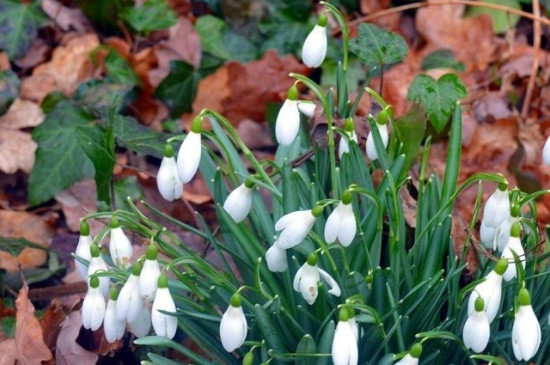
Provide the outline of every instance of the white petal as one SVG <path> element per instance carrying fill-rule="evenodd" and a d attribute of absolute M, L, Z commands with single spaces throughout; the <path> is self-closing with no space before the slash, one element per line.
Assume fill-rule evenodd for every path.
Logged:
<path fill-rule="evenodd" d="M 148 309 L 146 305 L 142 305 L 140 310 L 134 321 L 129 322 L 129 326 L 132 333 L 138 338 L 146 336 L 149 332 L 151 327 L 151 316 Z"/>
<path fill-rule="evenodd" d="M 337 282 L 325 271 L 322 269 L 318 269 L 320 276 L 326 281 L 330 288 L 331 289 L 327 292 L 333 295 L 338 297 L 341 295 L 341 291 L 339 286 Z"/>
<path fill-rule="evenodd" d="M 312 305 L 315 301 L 318 295 L 319 271 L 317 266 L 311 266 L 306 262 L 301 268 L 300 276 L 296 275 L 298 278 L 298 283 L 299 289 L 304 299 L 308 304 Z M 296 278 L 295 281 L 296 284 Z"/>
<path fill-rule="evenodd" d="M 499 251 L 503 251 L 508 244 L 510 238 L 510 234 L 511 228 L 514 223 L 518 222 L 518 218 L 511 217 L 508 212 L 507 218 L 497 228 L 495 232 L 495 241 L 496 247 Z"/>
<path fill-rule="evenodd" d="M 544 164 L 549 165 L 550 165 L 550 136 L 549 136 L 546 141 L 543 148 L 542 155 L 543 160 Z"/>
<path fill-rule="evenodd" d="M 266 255 L 266 260 L 269 270 L 273 272 L 282 272 L 286 271 L 288 267 L 288 263 L 287 259 L 286 250 L 282 249 L 276 244 L 274 244 L 267 250 Z"/>
<path fill-rule="evenodd" d="M 88 269 L 88 278 L 93 274 L 97 272 L 108 271 L 108 267 L 107 265 L 101 256 L 97 257 L 92 257 L 89 264 Z M 99 278 L 101 291 L 104 297 L 107 297 L 109 293 L 110 279 L 108 276 L 101 276 L 97 278 Z"/>
<path fill-rule="evenodd" d="M 300 124 L 300 116 L 298 108 L 297 101 L 293 100 L 286 99 L 281 108 L 278 114 L 275 127 L 276 137 L 277 141 L 282 145 L 289 145 L 293 142 L 297 135 L 299 130 Z"/>
<path fill-rule="evenodd" d="M 505 219 L 509 216 L 510 212 L 510 206 L 508 194 L 507 190 L 502 191 L 497 188 L 493 194 L 489 197 L 485 205 L 483 212 L 483 219 L 487 226 L 496 228 L 497 227 L 504 222 Z"/>
<path fill-rule="evenodd" d="M 197 171 L 200 161 L 202 149 L 201 142 L 201 134 L 190 131 L 189 133 L 183 142 L 178 153 L 177 164 L 178 174 L 180 179 L 184 184 L 189 182 L 193 178 Z"/>
<path fill-rule="evenodd" d="M 162 336 L 171 339 L 174 337 L 177 329 L 177 317 L 159 312 L 160 310 L 173 313 L 176 313 L 176 307 L 168 288 L 158 288 L 151 314 L 151 321 L 155 332 L 158 336 Z"/>
<path fill-rule="evenodd" d="M 339 230 L 340 232 L 340 226 L 343 218 L 342 215 L 342 211 L 340 208 L 341 201 L 329 216 L 326 222 L 324 233 L 325 242 L 330 243 L 337 241 Z"/>
<path fill-rule="evenodd" d="M 495 233 L 496 235 L 496 228 L 490 227 L 486 225 L 485 220 L 482 220 L 480 228 L 480 239 L 482 243 L 485 248 L 495 250 L 496 248 Z"/>
<path fill-rule="evenodd" d="M 175 158 L 173 157 L 163 157 L 159 170 L 157 174 L 157 185 L 159 192 L 164 199 L 168 201 L 172 201 L 181 197 L 183 190 L 183 184 L 178 175 L 178 170 Z"/>
<path fill-rule="evenodd" d="M 154 300 L 157 288 L 157 284 L 158 278 L 161 274 L 159 264 L 157 260 L 153 260 L 145 259 L 143 266 L 138 282 L 139 292 L 142 298 L 150 302 Z"/>
<path fill-rule="evenodd" d="M 356 233 L 356 222 L 354 212 L 353 214 L 352 204 L 346 205 L 342 203 L 341 210 L 341 221 L 338 234 L 338 240 L 344 247 L 348 247 L 351 243 L 355 237 Z"/>
<path fill-rule="evenodd" d="M 220 324 L 220 337 L 222 345 L 227 352 L 231 352 L 241 347 L 247 335 L 247 323 L 243 312 L 242 307 L 234 307 L 230 305 L 222 317 Z"/>
<path fill-rule="evenodd" d="M 252 204 L 252 194 L 253 190 L 247 187 L 243 184 L 242 184 L 231 192 L 228 196 L 224 203 L 223 207 L 226 212 L 231 216 L 236 223 L 242 222 L 246 217 L 250 211 Z"/>
<path fill-rule="evenodd" d="M 282 249 L 289 249 L 301 243 L 309 233 L 315 221 L 315 217 L 312 215 L 311 210 L 305 210 L 291 213 L 281 218 L 275 226 L 275 230 L 280 230 L 284 222 L 284 227 L 276 242 L 277 246 Z"/>
<path fill-rule="evenodd" d="M 502 276 L 498 274 L 493 270 L 485 277 L 483 281 L 476 286 L 470 295 L 468 305 L 468 315 L 471 316 L 475 310 L 475 301 L 480 295 L 485 302 L 485 310 L 489 323 L 491 323 L 497 315 L 500 305 L 502 289 Z"/>
<path fill-rule="evenodd" d="M 310 67 L 319 67 L 322 63 L 326 55 L 327 49 L 327 42 L 326 27 L 316 25 L 313 29 L 309 34 L 304 43 L 302 50 L 302 57 L 303 63 Z"/>
<path fill-rule="evenodd" d="M 503 275 L 504 280 L 510 281 L 516 277 L 517 275 L 515 260 L 514 256 L 512 252 L 515 252 L 519 259 L 522 264 L 523 268 L 525 268 L 525 253 L 519 237 L 511 237 L 507 245 L 504 249 L 502 253 L 501 258 L 506 258 L 509 263 L 508 267 L 506 271 Z"/>
<path fill-rule="evenodd" d="M 487 315 L 484 311 L 479 312 L 475 311 L 468 318 L 464 326 L 463 333 L 463 339 L 464 343 L 467 348 L 471 348 L 473 351 L 478 353 L 483 351 L 486 347 L 488 343 L 490 335 L 490 327 Z"/>
<path fill-rule="evenodd" d="M 129 239 L 124 232 L 121 227 L 111 228 L 110 237 L 110 251 L 111 257 L 116 266 L 122 268 L 126 268 L 129 266 L 132 255 L 132 245 Z"/>
<path fill-rule="evenodd" d="M 346 322 L 339 321 L 336 328 L 332 345 L 332 359 L 334 365 L 357 365 L 358 361 L 358 349 L 353 330 L 350 325 L 349 321 L 344 321 Z"/>
<path fill-rule="evenodd" d="M 278 220 L 275 224 L 275 229 L 276 231 L 280 231 L 284 229 L 289 225 L 301 220 L 302 220 L 310 215 L 311 215 L 311 210 L 302 210 L 298 211 L 295 211 L 287 214 L 278 219 Z"/>
<path fill-rule="evenodd" d="M 123 336 L 125 329 L 125 320 L 119 320 L 116 315 L 116 301 L 109 300 L 105 311 L 104 326 L 104 331 L 105 337 L 109 343 L 112 343 L 119 339 Z"/>
<path fill-rule="evenodd" d="M 306 264 L 305 264 L 301 266 L 296 273 L 293 280 L 293 289 L 297 292 L 301 291 L 300 290 L 300 282 L 303 271 Z"/>
<path fill-rule="evenodd" d="M 357 143 L 357 137 L 354 131 L 351 131 L 351 132 L 347 138 L 345 137 L 347 136 L 342 135 L 340 139 L 338 153 L 339 153 L 339 157 L 341 160 L 344 153 L 349 153 L 349 145 L 350 141 Z"/>
<path fill-rule="evenodd" d="M 409 352 L 408 354 L 404 356 L 401 360 L 395 363 L 394 365 L 418 365 L 419 361 L 419 359 L 411 356 Z"/>
<path fill-rule="evenodd" d="M 130 322 L 139 314 L 143 302 L 140 296 L 138 287 L 139 277 L 132 274 L 129 277 L 127 281 L 121 289 L 118 297 L 117 304 L 117 309 L 116 311 L 118 319 Z M 131 316 L 129 319 L 129 312 L 131 312 Z"/>
<path fill-rule="evenodd" d="M 100 327 L 103 322 L 105 313 L 105 300 L 101 291 L 99 287 L 95 288 L 90 287 L 84 299 L 82 306 L 82 320 L 84 328 L 90 329 L 95 331 Z"/>
<path fill-rule="evenodd" d="M 83 236 L 81 235 L 78 242 L 77 247 L 75 251 L 75 255 L 83 259 L 90 261 L 91 257 L 90 248 L 93 242 L 93 241 L 90 235 Z M 75 267 L 80 276 L 84 279 L 87 279 L 88 266 L 75 259 Z"/>
<path fill-rule="evenodd" d="M 298 107 L 299 111 L 305 115 L 310 118 L 313 117 L 316 107 L 315 103 L 308 101 L 299 101 L 298 103 Z"/>
<path fill-rule="evenodd" d="M 376 149 L 374 141 L 374 136 L 371 130 L 368 135 L 366 145 L 366 153 L 368 158 L 372 161 L 378 159 L 378 155 Z M 386 125 L 382 125 L 375 123 L 378 128 L 384 148 L 388 147 L 387 146 L 389 137 L 387 127 Z"/>
<path fill-rule="evenodd" d="M 512 330 L 512 343 L 514 354 L 517 360 L 529 360 L 537 353 L 541 340 L 541 329 L 531 305 L 526 306 L 520 306 L 515 318 Z"/>

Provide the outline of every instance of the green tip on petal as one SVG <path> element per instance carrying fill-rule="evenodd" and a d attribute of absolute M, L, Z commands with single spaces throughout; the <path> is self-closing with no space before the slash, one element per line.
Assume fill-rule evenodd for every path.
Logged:
<path fill-rule="evenodd" d="M 344 128 L 346 132 L 350 132 L 354 131 L 354 125 L 353 118 L 349 117 L 351 118 L 347 118 L 344 125 Z"/>
<path fill-rule="evenodd" d="M 160 274 L 162 275 L 159 275 L 157 283 L 158 284 L 158 288 L 167 288 L 168 286 L 168 282 L 167 278 L 165 274 Z"/>
<path fill-rule="evenodd" d="M 475 301 L 474 306 L 476 312 L 480 312 L 484 310 L 485 306 L 485 304 L 483 298 L 478 296 Z"/>
<path fill-rule="evenodd" d="M 347 307 L 345 306 L 344 306 L 340 309 L 339 314 L 339 321 L 344 322 L 348 321 L 350 319 L 349 315 L 349 311 Z"/>
<path fill-rule="evenodd" d="M 500 259 L 497 263 L 494 270 L 498 275 L 502 276 L 506 271 L 509 265 L 507 259 Z"/>
<path fill-rule="evenodd" d="M 387 122 L 387 112 L 385 108 L 384 110 L 380 111 L 377 117 L 377 123 L 381 125 L 385 125 Z"/>
<path fill-rule="evenodd" d="M 520 236 L 521 228 L 521 227 L 519 223 L 514 223 L 511 228 L 510 233 L 511 236 L 516 238 Z"/>
<path fill-rule="evenodd" d="M 354 308 L 347 306 L 349 307 L 346 307 L 348 311 L 348 318 L 350 318 L 350 319 L 354 317 L 355 316 L 355 312 Z"/>
<path fill-rule="evenodd" d="M 323 213 L 324 207 L 321 205 L 316 205 L 312 210 L 311 212 L 314 217 L 318 217 Z"/>
<path fill-rule="evenodd" d="M 168 158 L 173 157 L 174 155 L 174 149 L 172 145 L 168 144 L 166 144 L 164 148 L 164 156 Z"/>
<path fill-rule="evenodd" d="M 503 191 L 507 190 L 508 186 L 508 182 L 506 181 L 502 182 L 501 181 L 498 185 L 498 189 L 501 191 Z"/>
<path fill-rule="evenodd" d="M 99 257 L 101 252 L 99 246 L 95 243 L 90 246 L 90 251 L 91 257 Z"/>
<path fill-rule="evenodd" d="M 416 343 L 411 347 L 410 354 L 413 358 L 420 358 L 421 354 L 422 354 L 423 348 L 421 344 L 420 343 Z"/>
<path fill-rule="evenodd" d="M 522 288 L 519 292 L 518 297 L 518 301 L 520 306 L 527 306 L 531 304 L 531 298 L 529 293 L 527 289 L 526 288 Z"/>
<path fill-rule="evenodd" d="M 514 204 L 514 205 L 511 206 L 511 211 L 510 213 L 512 217 L 519 217 L 520 213 L 520 209 L 521 209 L 519 205 Z"/>
<path fill-rule="evenodd" d="M 89 225 L 86 221 L 82 221 L 80 225 L 80 235 L 83 236 L 88 236 L 90 233 L 90 229 Z"/>
<path fill-rule="evenodd" d="M 109 297 L 111 300 L 116 301 L 118 298 L 119 294 L 119 290 L 116 287 L 112 287 L 110 291 Z"/>
<path fill-rule="evenodd" d="M 98 288 L 99 286 L 99 278 L 96 276 L 92 276 L 89 281 L 89 284 L 91 288 Z"/>
<path fill-rule="evenodd" d="M 318 19 L 317 24 L 318 25 L 322 27 L 326 27 L 327 23 L 328 23 L 328 19 L 327 15 L 323 13 L 323 14 L 320 15 Z"/>
<path fill-rule="evenodd" d="M 141 274 L 142 268 L 142 264 L 138 262 L 136 262 L 132 267 L 132 275 L 137 276 L 139 276 Z"/>
<path fill-rule="evenodd" d="M 235 308 L 241 307 L 242 299 L 240 294 L 238 293 L 236 293 L 232 295 L 230 301 L 230 305 L 233 307 L 237 307 Z"/>
<path fill-rule="evenodd" d="M 308 265 L 313 266 L 317 265 L 318 259 L 316 253 L 313 253 L 308 256 L 307 261 Z"/>
<path fill-rule="evenodd" d="M 146 259 L 149 260 L 157 260 L 158 252 L 158 250 L 155 244 L 152 243 L 151 242 L 147 248 L 146 255 Z"/>
<path fill-rule="evenodd" d="M 347 205 L 351 203 L 352 201 L 353 195 L 351 191 L 349 190 L 345 190 L 342 194 L 342 200 L 343 204 Z"/>
<path fill-rule="evenodd" d="M 299 96 L 298 90 L 296 86 L 297 85 L 292 85 L 289 89 L 287 95 L 287 99 L 291 100 L 295 100 L 294 101 L 298 99 L 298 94 Z"/>
<path fill-rule="evenodd" d="M 249 189 L 252 189 L 254 187 L 255 183 L 249 178 L 247 178 L 244 183 L 245 187 Z"/>
<path fill-rule="evenodd" d="M 195 133 L 201 133 L 202 129 L 202 119 L 200 116 L 196 116 L 193 120 L 191 125 L 191 129 L 190 130 Z"/>
<path fill-rule="evenodd" d="M 112 228 L 116 228 L 120 227 L 120 224 L 118 220 L 114 215 L 111 219 L 110 223 L 110 227 Z"/>

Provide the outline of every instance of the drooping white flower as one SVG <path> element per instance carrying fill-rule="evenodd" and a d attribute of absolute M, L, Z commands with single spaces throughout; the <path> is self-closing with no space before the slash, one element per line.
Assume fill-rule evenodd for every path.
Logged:
<path fill-rule="evenodd" d="M 322 214 L 323 208 L 318 205 L 311 210 L 305 210 L 297 211 L 284 215 L 275 223 L 275 231 L 281 231 L 278 238 L 275 243 L 280 249 L 289 249 L 301 243 L 310 231 L 315 221 L 316 217 Z"/>
<path fill-rule="evenodd" d="M 341 292 L 337 283 L 328 273 L 317 266 L 317 258 L 316 254 L 311 254 L 306 261 L 297 272 L 293 281 L 293 286 L 294 290 L 301 293 L 305 301 L 310 305 L 314 303 L 318 295 L 318 285 L 321 277 L 327 282 L 330 288 L 329 293 L 338 297 L 340 296 Z"/>
<path fill-rule="evenodd" d="M 482 219 L 480 227 L 480 238 L 481 242 L 485 248 L 489 249 L 496 250 L 496 244 L 497 240 L 495 240 L 495 237 L 497 228 L 487 226 L 485 222 Z"/>
<path fill-rule="evenodd" d="M 304 64 L 311 68 L 319 67 L 323 62 L 327 52 L 327 36 L 326 32 L 327 16 L 323 14 L 319 17 L 318 22 L 305 40 L 302 50 L 302 59 Z"/>
<path fill-rule="evenodd" d="M 253 183 L 247 181 L 239 186 L 229 194 L 224 203 L 223 207 L 226 212 L 231 216 L 236 223 L 242 222 L 246 217 L 250 211 L 252 204 Z"/>
<path fill-rule="evenodd" d="M 82 305 L 82 323 L 85 329 L 97 330 L 101 325 L 103 321 L 105 313 L 105 299 L 101 291 L 99 279 L 96 277 L 91 277 L 89 280 L 88 290 Z"/>
<path fill-rule="evenodd" d="M 193 121 L 190 131 L 183 142 L 178 153 L 177 164 L 179 178 L 184 184 L 189 182 L 193 178 L 197 171 L 200 161 L 202 149 L 201 142 L 202 121 L 200 117 L 196 117 Z"/>
<path fill-rule="evenodd" d="M 159 264 L 157 260 L 158 250 L 156 246 L 151 242 L 147 248 L 146 257 L 139 278 L 138 282 L 139 292 L 142 298 L 151 303 L 154 299 L 157 288 L 157 284 L 159 277 L 161 274 Z"/>
<path fill-rule="evenodd" d="M 350 141 L 352 141 L 357 144 L 357 137 L 356 132 L 352 131 L 348 134 L 347 139 L 345 136 L 341 136 L 338 151 L 339 157 L 341 160 L 344 153 L 349 153 L 350 149 L 349 145 Z"/>
<path fill-rule="evenodd" d="M 378 159 L 378 154 L 375 145 L 374 140 L 374 136 L 372 131 L 370 131 L 367 137 L 366 148 L 366 153 L 368 158 L 373 161 Z M 383 144 L 384 148 L 386 148 L 388 144 L 389 136 L 387 126 L 387 124 L 374 123 L 378 130 Z"/>
<path fill-rule="evenodd" d="M 513 216 L 509 214 L 506 220 L 503 221 L 500 225 L 495 231 L 495 245 L 498 250 L 502 252 L 508 244 L 510 238 L 510 234 L 511 228 L 515 223 L 519 222 L 519 218 L 517 216 Z"/>
<path fill-rule="evenodd" d="M 298 108 L 298 89 L 293 85 L 288 92 L 287 98 L 280 109 L 276 120 L 275 131 L 277 142 L 282 145 L 290 145 L 295 139 L 299 131 L 300 125 L 300 116 Z"/>
<path fill-rule="evenodd" d="M 324 234 L 325 240 L 328 244 L 337 241 L 345 247 L 348 247 L 354 239 L 356 232 L 356 221 L 351 202 L 352 196 L 350 192 L 347 189 L 342 196 L 342 200 L 328 217 L 325 227 Z"/>
<path fill-rule="evenodd" d="M 88 223 L 82 220 L 80 227 L 80 235 L 78 243 L 75 252 L 75 256 L 90 261 L 91 257 L 90 249 L 93 242 L 92 238 L 90 235 L 90 229 Z M 75 260 L 75 267 L 80 276 L 84 279 L 87 279 L 88 266 L 76 259 Z"/>
<path fill-rule="evenodd" d="M 489 323 L 491 323 L 497 315 L 501 300 L 503 275 L 508 266 L 508 262 L 504 259 L 500 259 L 495 268 L 495 269 L 488 274 L 481 283 L 477 284 L 470 295 L 468 303 L 468 315 L 471 316 L 475 311 L 475 302 L 478 297 L 481 297 L 484 301 L 484 306 Z"/>
<path fill-rule="evenodd" d="M 241 347 L 247 335 L 248 326 L 241 304 L 241 299 L 240 295 L 236 293 L 231 298 L 230 304 L 226 311 L 223 315 L 220 324 L 220 337 L 222 345 L 227 352 L 231 352 Z"/>
<path fill-rule="evenodd" d="M 531 300 L 528 290 L 522 287 L 518 296 L 519 307 L 516 314 L 512 330 L 512 343 L 514 355 L 518 361 L 522 360 L 527 361 L 531 359 L 538 351 L 541 341 L 541 330 L 540 325 L 531 305 Z"/>
<path fill-rule="evenodd" d="M 149 309 L 147 305 L 142 305 L 141 308 L 136 317 L 133 321 L 129 321 L 128 324 L 131 332 L 138 338 L 144 337 L 150 332 L 151 326 L 151 315 Z"/>
<path fill-rule="evenodd" d="M 482 298 L 478 297 L 475 301 L 475 309 L 473 313 L 468 316 L 463 329 L 463 340 L 466 347 L 471 349 L 477 353 L 482 352 L 486 347 L 489 341 L 490 333 L 490 322 L 487 316 L 487 313 L 484 309 L 485 306 Z"/>
<path fill-rule="evenodd" d="M 549 136 L 546 141 L 544 145 L 542 153 L 543 163 L 547 165 L 550 165 L 550 136 Z"/>
<path fill-rule="evenodd" d="M 124 334 L 126 322 L 117 318 L 116 311 L 116 305 L 119 292 L 114 287 L 111 291 L 109 300 L 106 307 L 104 321 L 104 332 L 106 340 L 110 343 L 112 343 L 122 338 Z"/>
<path fill-rule="evenodd" d="M 509 240 L 507 245 L 502 252 L 501 258 L 507 259 L 509 263 L 508 267 L 506 271 L 503 275 L 504 280 L 509 281 L 517 277 L 517 268 L 516 268 L 514 252 L 518 257 L 524 269 L 526 265 L 525 258 L 525 252 L 520 240 L 518 232 L 518 236 L 512 236 Z"/>
<path fill-rule="evenodd" d="M 415 343 L 411 348 L 409 352 L 399 361 L 394 364 L 395 365 L 418 365 L 421 354 L 423 349 L 421 344 L 419 343 Z"/>
<path fill-rule="evenodd" d="M 275 242 L 266 252 L 266 260 L 269 270 L 273 272 L 283 272 L 287 270 L 288 266 L 286 251 L 285 249 L 281 249 Z"/>
<path fill-rule="evenodd" d="M 510 210 L 510 204 L 507 187 L 507 184 L 501 183 L 498 187 L 488 199 L 485 205 L 483 212 L 483 220 L 487 226 L 492 227 L 497 227 L 508 217 Z"/>
<path fill-rule="evenodd" d="M 109 268 L 101 256 L 101 252 L 98 245 L 92 244 L 90 248 L 90 253 L 91 257 L 90 262 L 88 269 L 87 276 L 89 281 L 90 276 L 96 273 L 101 272 L 107 272 Z M 105 298 L 109 293 L 110 280 L 108 276 L 100 276 L 99 278 L 100 286 L 100 290 Z"/>
<path fill-rule="evenodd" d="M 162 336 L 171 339 L 174 337 L 177 329 L 177 317 L 159 312 L 162 311 L 176 313 L 176 307 L 173 299 L 167 286 L 167 280 L 165 275 L 161 275 L 158 279 L 158 287 L 154 302 L 153 303 L 151 314 L 151 321 L 155 332 L 158 336 Z"/>
<path fill-rule="evenodd" d="M 315 103 L 311 101 L 304 100 L 300 100 L 299 102 L 298 100 L 298 108 L 301 113 L 310 118 L 313 117 L 316 107 Z"/>
<path fill-rule="evenodd" d="M 174 155 L 174 150 L 172 146 L 167 144 L 164 151 L 164 156 L 157 174 L 157 186 L 160 194 L 166 201 L 173 201 L 181 197 L 183 190 L 183 184 L 179 177 L 177 165 Z"/>
<path fill-rule="evenodd" d="M 138 262 L 133 265 L 131 274 L 121 290 L 117 300 L 116 310 L 117 318 L 128 322 L 133 322 L 139 315 L 142 311 L 144 304 L 143 300 L 139 292 L 139 277 L 143 266 Z"/>
<path fill-rule="evenodd" d="M 109 245 L 111 257 L 116 266 L 120 268 L 127 268 L 130 264 L 131 259 L 133 250 L 131 242 L 122 229 L 117 219 L 114 216 L 111 220 L 110 242 Z"/>
<path fill-rule="evenodd" d="M 354 365 L 358 364 L 358 347 L 356 338 L 352 326 L 350 325 L 348 309 L 344 307 L 340 309 L 339 320 L 335 332 L 332 344 L 332 359 L 334 365 Z"/>

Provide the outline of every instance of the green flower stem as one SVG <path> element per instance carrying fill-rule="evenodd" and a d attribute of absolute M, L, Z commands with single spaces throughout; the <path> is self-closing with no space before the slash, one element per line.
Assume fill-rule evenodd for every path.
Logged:
<path fill-rule="evenodd" d="M 342 34 L 343 50 L 343 68 L 344 72 L 347 72 L 348 64 L 349 32 L 348 28 L 347 23 L 341 12 L 333 5 L 325 1 L 321 1 L 320 4 L 326 7 L 335 17 L 339 25 Z"/>

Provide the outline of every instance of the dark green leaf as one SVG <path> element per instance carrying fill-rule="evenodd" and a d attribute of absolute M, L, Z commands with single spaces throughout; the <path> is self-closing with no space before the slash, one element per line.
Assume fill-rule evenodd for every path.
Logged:
<path fill-rule="evenodd" d="M 20 82 L 16 74 L 10 70 L 0 72 L 0 115 L 5 114 L 15 99 L 18 97 L 19 93 Z"/>
<path fill-rule="evenodd" d="M 41 104 L 42 111 L 46 114 L 49 114 L 55 107 L 58 103 L 62 101 L 67 99 L 67 97 L 60 91 L 56 90 L 47 95 L 43 100 Z"/>
<path fill-rule="evenodd" d="M 307 354 L 311 355 L 316 353 L 316 345 L 314 340 L 312 336 L 306 333 L 302 338 L 298 344 L 296 351 L 296 358 L 295 365 L 312 365 L 317 363 L 318 358 L 311 356 L 300 356 L 300 354 Z"/>
<path fill-rule="evenodd" d="M 456 74 L 445 74 L 436 81 L 431 76 L 425 75 L 417 75 L 410 86 L 408 92 L 407 98 L 412 101 L 420 103 L 426 111 L 430 121 L 437 132 L 441 132 L 449 120 L 455 102 L 467 96 L 467 90 Z"/>
<path fill-rule="evenodd" d="M 0 251 L 6 252 L 15 257 L 19 255 L 24 248 L 28 247 L 40 249 L 44 250 L 46 249 L 42 246 L 29 241 L 23 238 L 16 238 L 4 237 L 0 236 Z"/>
<path fill-rule="evenodd" d="M 183 112 L 190 112 L 192 109 L 192 104 L 195 97 L 200 76 L 198 72 L 194 70 L 193 66 L 183 61 L 172 61 L 170 65 L 171 69 L 170 74 L 160 83 L 155 91 L 154 96 L 162 101 L 167 105 L 171 112 L 171 116 L 175 118 L 180 116 Z"/>
<path fill-rule="evenodd" d="M 76 106 L 74 102 L 61 100 L 47 117 L 42 124 L 33 131 L 33 139 L 37 142 L 36 159 L 34 167 L 29 179 L 29 201 L 31 205 L 36 205 L 44 202 L 51 198 L 58 192 L 65 189 L 74 183 L 83 179 L 92 177 L 94 173 L 93 164 L 88 158 L 75 137 L 75 128 L 92 122 L 96 117 Z"/>
<path fill-rule="evenodd" d="M 109 81 L 115 84 L 121 84 L 131 86 L 141 86 L 141 81 L 136 73 L 127 60 L 122 57 L 119 53 L 113 50 L 110 50 L 105 60 L 105 68 L 106 66 Z"/>
<path fill-rule="evenodd" d="M 127 9 L 123 12 L 122 16 L 127 23 L 135 30 L 138 32 L 147 32 L 157 30 L 166 29 L 176 24 L 177 22 L 177 16 L 169 5 L 166 0 L 146 0 L 142 6 Z"/>
<path fill-rule="evenodd" d="M 512 28 L 518 23 L 520 16 L 516 14 L 506 11 L 488 8 L 481 6 L 470 6 L 465 16 L 473 17 L 481 15 L 487 15 L 492 19 L 493 29 L 494 33 L 503 33 Z M 485 3 L 506 6 L 512 9 L 521 10 L 521 5 L 518 0 L 481 0 Z"/>
<path fill-rule="evenodd" d="M 389 32 L 373 24 L 362 23 L 359 28 L 358 37 L 351 40 L 349 45 L 350 51 L 358 56 L 362 62 L 369 66 L 371 69 L 380 65 L 388 65 L 400 62 L 404 59 L 408 52 L 408 48 L 406 42 L 400 35 Z"/>
<path fill-rule="evenodd" d="M 302 22 L 306 21 L 311 16 L 312 10 L 312 0 L 272 0 L 265 3 L 268 6 L 270 18 L 271 18 L 277 21 Z"/>
<path fill-rule="evenodd" d="M 438 68 L 449 68 L 454 69 L 458 71 L 464 71 L 465 67 L 463 63 L 457 61 L 454 57 L 454 55 L 451 50 L 438 50 L 429 54 L 423 59 L 422 64 L 422 70 L 428 70 Z"/>
<path fill-rule="evenodd" d="M 3 316 L 1 320 L 1 327 L 2 331 L 8 339 L 9 338 L 13 338 L 15 334 L 16 322 L 16 317 L 14 316 Z"/>
<path fill-rule="evenodd" d="M 121 15 L 127 7 L 128 8 L 133 7 L 133 0 L 78 0 L 78 7 L 83 11 L 87 18 L 91 20 L 99 31 L 109 34 L 116 34 L 121 33 L 119 24 Z"/>
<path fill-rule="evenodd" d="M 408 172 L 410 166 L 418 154 L 418 151 L 424 137 L 426 131 L 427 123 L 425 111 L 421 106 L 417 104 L 410 109 L 405 115 L 397 119 L 394 123 L 394 125 L 397 130 L 397 134 L 400 141 L 403 145 L 403 153 L 405 153 L 406 158 L 405 163 L 404 172 Z"/>
<path fill-rule="evenodd" d="M 297 22 L 271 22 L 260 25 L 260 30 L 265 37 L 265 41 L 261 42 L 261 52 L 264 53 L 269 49 L 276 49 L 279 54 L 295 54 L 301 50 L 303 43 L 312 28 L 307 23 Z"/>
<path fill-rule="evenodd" d="M 79 100 L 83 106 L 96 113 L 104 117 L 106 117 L 111 108 L 115 107 L 117 111 L 121 109 L 125 101 L 129 102 L 134 98 L 133 87 L 122 84 L 112 84 L 108 83 L 103 80 L 94 80 L 81 85 L 75 96 L 75 99 Z"/>
<path fill-rule="evenodd" d="M 47 22 L 47 18 L 40 9 L 40 2 L 34 1 L 29 4 L 16 0 L 2 0 L 0 3 L 0 48 L 7 52 L 10 59 L 17 59 L 23 57 L 30 47 L 37 34 L 37 30 Z"/>
<path fill-rule="evenodd" d="M 134 118 L 120 115 L 116 115 L 114 119 L 114 134 L 118 142 L 123 146 L 141 155 L 149 155 L 162 158 L 166 141 L 171 136 L 165 133 L 158 133 L 138 123 Z"/>

